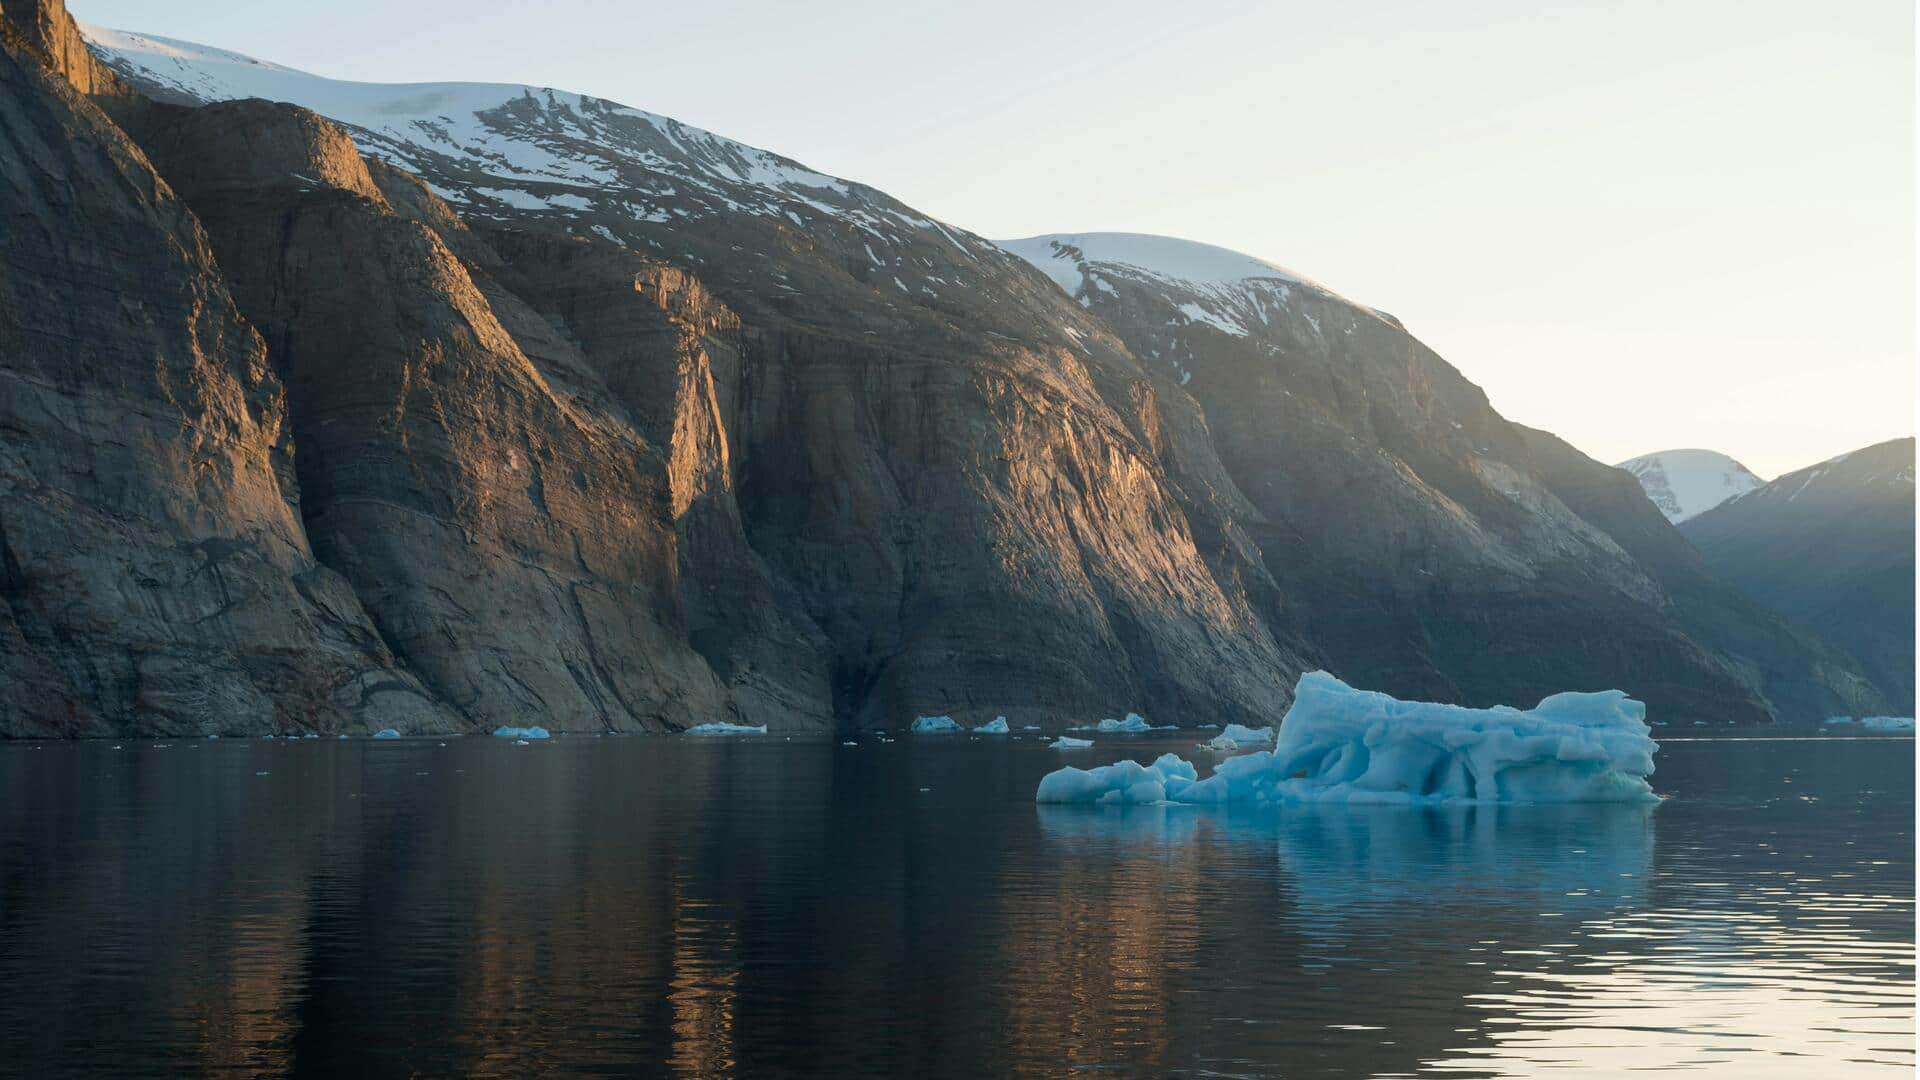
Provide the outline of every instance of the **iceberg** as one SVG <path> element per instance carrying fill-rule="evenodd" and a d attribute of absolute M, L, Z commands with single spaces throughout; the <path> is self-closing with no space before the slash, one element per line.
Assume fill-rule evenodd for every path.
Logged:
<path fill-rule="evenodd" d="M 911 731 L 916 734 L 923 733 L 942 733 L 959 732 L 963 728 L 949 716 L 923 716 L 915 719 L 911 726 Z"/>
<path fill-rule="evenodd" d="M 766 734 L 768 729 L 765 725 L 743 725 L 724 722 L 713 722 L 697 725 L 684 730 L 684 735 L 708 736 Z"/>
<path fill-rule="evenodd" d="M 1005 716 L 1000 716 L 992 721 L 972 729 L 973 732 L 983 734 L 1008 734 L 1010 729 Z"/>
<path fill-rule="evenodd" d="M 1530 711 L 1504 706 L 1484 709 L 1398 700 L 1382 693 L 1354 689 L 1326 672 L 1303 674 L 1272 749 L 1228 758 L 1202 781 L 1190 764 L 1169 753 L 1148 766 L 1129 760 L 1090 770 L 1062 768 L 1041 779 L 1036 801 L 1120 804 L 1167 802 L 1198 804 L 1326 802 L 1393 804 L 1656 801 L 1648 781 L 1657 747 L 1644 720 L 1645 706 L 1619 690 L 1551 695 Z"/>
<path fill-rule="evenodd" d="M 1157 730 L 1171 730 L 1175 725 L 1152 726 L 1139 714 L 1129 712 L 1124 719 L 1103 719 L 1096 724 L 1076 727 L 1069 730 L 1086 731 L 1090 730 L 1105 733 L 1140 733 Z"/>
<path fill-rule="evenodd" d="M 378 739 L 397 739 L 401 737 L 400 733 L 396 729 L 386 728 L 375 732 L 372 737 Z"/>
<path fill-rule="evenodd" d="M 518 727 L 503 725 L 494 730 L 492 734 L 496 737 L 522 739 L 546 739 L 550 737 L 548 731 L 542 727 L 537 726 L 527 727 Z"/>
<path fill-rule="evenodd" d="M 1058 737 L 1055 741 L 1049 744 L 1050 748 L 1060 750 L 1090 748 L 1093 744 L 1092 740 L 1077 738 L 1063 735 Z M 1044 779 L 1041 787 L 1045 787 Z"/>
<path fill-rule="evenodd" d="M 1860 722 L 1864 728 L 1871 731 L 1894 732 L 1911 732 L 1915 730 L 1915 719 L 1910 717 L 1874 716 L 1863 718 Z"/>

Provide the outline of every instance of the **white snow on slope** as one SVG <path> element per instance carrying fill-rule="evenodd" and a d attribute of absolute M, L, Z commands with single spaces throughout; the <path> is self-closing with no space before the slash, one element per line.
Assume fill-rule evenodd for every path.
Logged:
<path fill-rule="evenodd" d="M 1724 454 L 1705 449 L 1675 449 L 1637 457 L 1616 466 L 1633 474 L 1649 497 L 1671 523 L 1679 523 L 1727 501 L 1762 487 L 1766 483 L 1739 462 Z"/>
<path fill-rule="evenodd" d="M 545 87 L 471 82 L 380 84 L 334 80 L 208 46 L 81 23 L 81 34 L 104 61 L 135 81 L 198 103 L 257 97 L 302 105 L 347 127 L 361 150 L 423 176 L 441 196 L 467 208 L 573 215 L 591 206 L 623 213 L 634 220 L 677 227 L 683 219 L 730 212 L 783 217 L 804 209 L 843 221 L 884 243 L 913 232 L 956 246 L 975 260 L 994 249 L 986 241 L 927 219 L 864 186 L 819 173 L 789 159 L 663 117 L 590 96 Z"/>
<path fill-rule="evenodd" d="M 1152 287 L 1166 296 L 1176 322 L 1187 327 L 1206 326 L 1229 336 L 1248 337 L 1275 322 L 1276 316 L 1296 302 L 1299 291 L 1330 298 L 1355 311 L 1398 325 L 1389 315 L 1344 299 L 1313 280 L 1271 262 L 1208 244 L 1169 237 L 1129 233 L 1062 233 L 999 241 L 998 246 L 1038 268 L 1084 305 L 1091 306 L 1099 294 L 1117 295 L 1115 283 L 1125 281 Z M 1350 334 L 1354 328 L 1350 320 L 1339 329 Z"/>
<path fill-rule="evenodd" d="M 1202 781 L 1191 764 L 1169 753 L 1147 767 L 1131 760 L 1089 770 L 1063 767 L 1041 779 L 1036 801 L 1103 804 L 1340 802 L 1415 805 L 1458 803 L 1651 801 L 1655 798 L 1647 781 L 1657 747 L 1644 720 L 1644 706 L 1619 691 L 1554 694 L 1529 711 L 1503 707 L 1483 709 L 1397 700 L 1383 693 L 1355 690 L 1324 671 L 1302 675 L 1293 704 L 1281 725 L 1275 749 L 1229 758 Z"/>
<path fill-rule="evenodd" d="M 997 242 L 999 246 L 1038 267 L 1071 294 L 1077 294 L 1086 275 L 1080 265 L 1088 263 L 1128 267 L 1159 278 L 1192 286 L 1234 286 L 1251 279 L 1269 279 L 1298 284 L 1314 284 L 1307 278 L 1270 262 L 1211 245 L 1169 237 L 1129 233 L 1050 234 Z"/>

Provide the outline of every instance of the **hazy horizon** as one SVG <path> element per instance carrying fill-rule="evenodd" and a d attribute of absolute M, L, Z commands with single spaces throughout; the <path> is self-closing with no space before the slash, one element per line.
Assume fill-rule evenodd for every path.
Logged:
<path fill-rule="evenodd" d="M 319 7 L 190 0 L 160 10 L 128 0 L 85 0 L 71 6 L 81 20 L 209 44 L 333 77 L 392 82 L 462 80 L 551 84 L 659 112 L 882 189 L 937 217 L 996 240 L 1048 232 L 1129 231 L 1188 237 L 1274 261 L 1393 314 L 1482 387 L 1509 418 L 1553 432 L 1606 463 L 1680 446 L 1722 450 L 1768 478 L 1914 429 L 1913 8 L 1903 3 L 1662 5 L 1636 0 L 1554 11 L 1508 2 L 1439 9 L 1393 2 L 1306 8 L 1206 1 L 1177 11 L 1146 3 L 945 6 L 867 2 L 806 9 L 762 2 L 652 9 L 592 0 L 489 13 L 449 0 L 394 6 L 355 0 Z"/>

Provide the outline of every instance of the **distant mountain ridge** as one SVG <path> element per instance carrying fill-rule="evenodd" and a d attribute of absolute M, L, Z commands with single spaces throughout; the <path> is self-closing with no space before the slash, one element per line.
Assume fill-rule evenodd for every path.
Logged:
<path fill-rule="evenodd" d="M 1850 651 L 1903 716 L 1914 711 L 1915 585 L 1915 441 L 1912 437 L 1875 444 L 1792 472 L 1685 522 L 1681 528 L 1717 573 L 1772 609 Z"/>
<path fill-rule="evenodd" d="M 1668 519 L 1677 524 L 1764 485 L 1764 481 L 1740 462 L 1722 453 L 1701 449 L 1674 449 L 1641 456 L 1619 463 L 1618 467 L 1634 474 L 1649 497 Z"/>
<path fill-rule="evenodd" d="M 96 60 L 58 3 L 6 5 L 1 109 L 37 142 L 0 190 L 34 227 L 0 228 L 4 370 L 34 395 L 0 400 L 12 457 L 0 456 L 0 662 L 23 689 L 0 704 L 4 734 L 310 730 L 486 730 L 535 718 L 556 731 L 675 730 L 714 720 L 798 731 L 892 726 L 918 714 L 1045 723 L 1138 710 L 1156 722 L 1272 723 L 1302 672 L 1318 667 L 1403 696 L 1524 705 L 1559 689 L 1624 686 L 1662 714 L 1740 723 L 1883 708 L 1850 664 L 1719 584 L 1626 475 L 1496 414 L 1480 390 L 1386 316 L 1257 259 L 1172 239 L 1082 234 L 1015 254 L 867 188 L 648 113 L 558 90 L 482 84 L 370 86 L 328 80 L 190 44 L 90 28 Z M 132 415 L 163 419 L 135 454 L 113 434 Z M 129 520 L 153 527 L 137 561 L 117 558 Z M 54 305 L 44 290 L 68 280 L 103 283 Z M 136 286 L 155 298 L 138 324 L 120 300 Z M 183 385 L 220 405 L 183 407 Z"/>

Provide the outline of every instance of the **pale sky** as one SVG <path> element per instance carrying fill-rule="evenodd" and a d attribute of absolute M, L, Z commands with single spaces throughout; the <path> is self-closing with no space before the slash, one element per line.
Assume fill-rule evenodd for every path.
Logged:
<path fill-rule="evenodd" d="M 1911 0 L 1539 0 L 1242 2 L 1238 0 L 856 0 L 852 2 L 559 0 L 511 7 L 474 1 L 69 0 L 82 20 L 216 45 L 328 76 L 374 81 L 518 81 L 585 92 L 674 117 L 887 191 L 923 211 L 991 238 L 1102 230 L 1160 233 L 1215 243 L 1277 262 L 1395 316 L 1483 387 L 1507 417 L 1553 431 L 1604 462 L 1675 446 L 1722 449 L 1766 477 L 1915 429 L 1914 9 Z"/>

